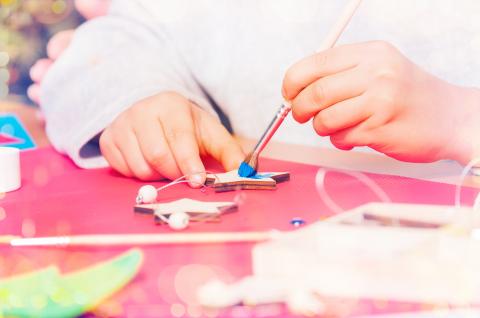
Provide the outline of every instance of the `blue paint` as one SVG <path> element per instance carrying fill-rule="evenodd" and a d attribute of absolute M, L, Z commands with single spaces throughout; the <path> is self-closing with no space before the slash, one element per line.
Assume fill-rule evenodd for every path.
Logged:
<path fill-rule="evenodd" d="M 16 116 L 12 114 L 5 115 L 0 115 L 0 133 L 3 137 L 10 141 L 4 142 L 0 142 L 0 146 L 5 146 L 17 148 L 22 150 L 35 148 L 36 146 L 31 137 Z"/>
<path fill-rule="evenodd" d="M 256 176 L 256 170 L 248 164 L 246 162 L 242 162 L 238 170 L 238 174 L 240 177 L 244 177 L 249 178 Z"/>
<path fill-rule="evenodd" d="M 258 173 L 254 175 L 249 178 L 256 179 L 260 179 L 269 178 L 273 176 L 274 175 L 270 173 L 269 175 L 268 173 L 262 174 Z"/>

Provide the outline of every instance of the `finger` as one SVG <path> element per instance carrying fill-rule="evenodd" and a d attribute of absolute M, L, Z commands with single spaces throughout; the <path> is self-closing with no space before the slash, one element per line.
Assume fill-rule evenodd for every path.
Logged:
<path fill-rule="evenodd" d="M 166 141 L 160 121 L 156 117 L 152 116 L 151 119 L 140 121 L 143 125 L 140 127 L 134 127 L 134 132 L 139 143 L 140 149 L 148 164 L 161 175 L 169 179 L 174 180 L 182 175 L 180 170 L 176 163 L 167 141 Z"/>
<path fill-rule="evenodd" d="M 320 78 L 350 69 L 359 64 L 360 60 L 360 52 L 365 49 L 363 44 L 350 44 L 336 47 L 307 57 L 301 60 L 289 68 L 286 73 L 283 81 L 282 92 L 286 100 L 291 100 L 297 96 L 302 90 L 313 82 Z"/>
<path fill-rule="evenodd" d="M 39 84 L 33 84 L 28 87 L 27 92 L 28 97 L 33 101 L 38 104 L 40 104 L 40 91 L 41 89 Z"/>
<path fill-rule="evenodd" d="M 372 142 L 372 135 L 366 127 L 367 120 L 357 125 L 337 132 L 331 135 L 330 138 L 331 141 L 334 146 L 342 150 L 350 150 L 355 147 L 364 146 L 369 146 Z"/>
<path fill-rule="evenodd" d="M 139 142 L 135 134 L 131 128 L 122 129 L 121 133 L 117 134 L 114 139 L 114 142 L 124 158 L 129 168 L 132 172 L 134 176 L 141 180 L 147 181 L 152 180 L 157 180 L 161 178 L 161 175 L 147 163 L 140 149 Z"/>
<path fill-rule="evenodd" d="M 226 171 L 230 171 L 238 168 L 240 164 L 245 158 L 245 154 L 239 144 L 221 123 L 214 117 L 198 107 L 193 107 L 193 113 L 195 121 L 202 131 L 200 135 L 202 137 L 199 143 L 201 143 L 203 149 L 215 159 L 220 162 Z"/>
<path fill-rule="evenodd" d="M 110 0 L 75 0 L 75 6 L 77 10 L 84 17 L 88 20 L 96 17 L 106 15 L 108 11 L 110 4 Z"/>
<path fill-rule="evenodd" d="M 355 126 L 368 119 L 371 115 L 370 111 L 366 104 L 366 97 L 363 95 L 345 100 L 323 110 L 318 113 L 314 118 L 312 123 L 317 134 L 321 136 L 327 136 L 348 128 Z"/>
<path fill-rule="evenodd" d="M 43 58 L 45 59 L 39 59 L 30 69 L 30 76 L 33 81 L 37 83 L 40 83 L 50 67 L 52 65 L 53 61 L 49 59 Z"/>
<path fill-rule="evenodd" d="M 127 177 L 132 177 L 133 175 L 121 153 L 114 143 L 107 128 L 100 137 L 99 143 L 102 154 L 112 168 Z"/>
<path fill-rule="evenodd" d="M 64 30 L 66 31 L 61 31 L 55 34 L 49 41 L 47 45 L 47 54 L 50 59 L 54 60 L 58 59 L 68 46 L 69 46 L 72 39 L 73 38 L 74 30 Z"/>
<path fill-rule="evenodd" d="M 307 122 L 312 117 L 321 111 L 332 105 L 336 104 L 344 100 L 358 96 L 365 92 L 367 85 L 367 79 L 364 73 L 357 68 L 353 68 L 342 72 L 319 79 L 308 86 L 291 101 L 292 109 L 292 114 L 295 120 L 301 123 Z"/>
<path fill-rule="evenodd" d="M 179 99 L 177 107 L 174 114 L 164 114 L 163 118 L 167 119 L 161 121 L 162 125 L 167 142 L 178 166 L 183 175 L 187 176 L 191 186 L 197 186 L 205 181 L 205 174 L 200 172 L 206 171 L 200 158 L 199 147 L 197 141 L 194 123 L 192 116 L 191 105 L 189 101 L 185 99 Z"/>

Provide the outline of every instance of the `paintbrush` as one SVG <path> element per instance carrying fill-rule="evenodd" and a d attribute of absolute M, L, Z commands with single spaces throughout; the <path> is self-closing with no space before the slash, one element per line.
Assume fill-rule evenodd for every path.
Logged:
<path fill-rule="evenodd" d="M 291 106 L 289 101 L 284 101 L 284 102 L 254 148 L 246 157 L 239 167 L 238 171 L 238 175 L 242 177 L 249 177 L 253 176 L 257 173 L 258 165 L 258 157 L 268 143 L 291 110 Z M 362 1 L 363 0 L 351 0 L 345 7 L 342 13 L 335 24 L 327 35 L 317 52 L 323 51 L 333 47 L 353 16 Z"/>

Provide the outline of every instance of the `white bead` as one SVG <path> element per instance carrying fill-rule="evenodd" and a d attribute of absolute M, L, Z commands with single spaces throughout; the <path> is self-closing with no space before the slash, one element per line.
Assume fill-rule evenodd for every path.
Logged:
<path fill-rule="evenodd" d="M 136 199 L 137 204 L 147 203 L 152 203 L 156 202 L 157 196 L 157 190 L 154 186 L 150 185 L 143 185 L 139 190 Z"/>
<path fill-rule="evenodd" d="M 178 211 L 170 215 L 168 219 L 168 223 L 171 229 L 177 230 L 181 230 L 186 228 L 188 226 L 189 222 L 189 216 L 187 213 Z"/>

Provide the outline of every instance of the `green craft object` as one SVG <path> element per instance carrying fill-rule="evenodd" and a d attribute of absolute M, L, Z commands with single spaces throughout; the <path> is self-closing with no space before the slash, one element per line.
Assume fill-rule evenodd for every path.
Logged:
<path fill-rule="evenodd" d="M 133 249 L 111 260 L 65 275 L 61 275 L 57 267 L 51 266 L 41 270 L 13 277 L 0 281 L 0 317 L 74 317 L 92 310 L 102 302 L 126 285 L 138 272 L 142 263 L 143 255 L 139 249 Z"/>

